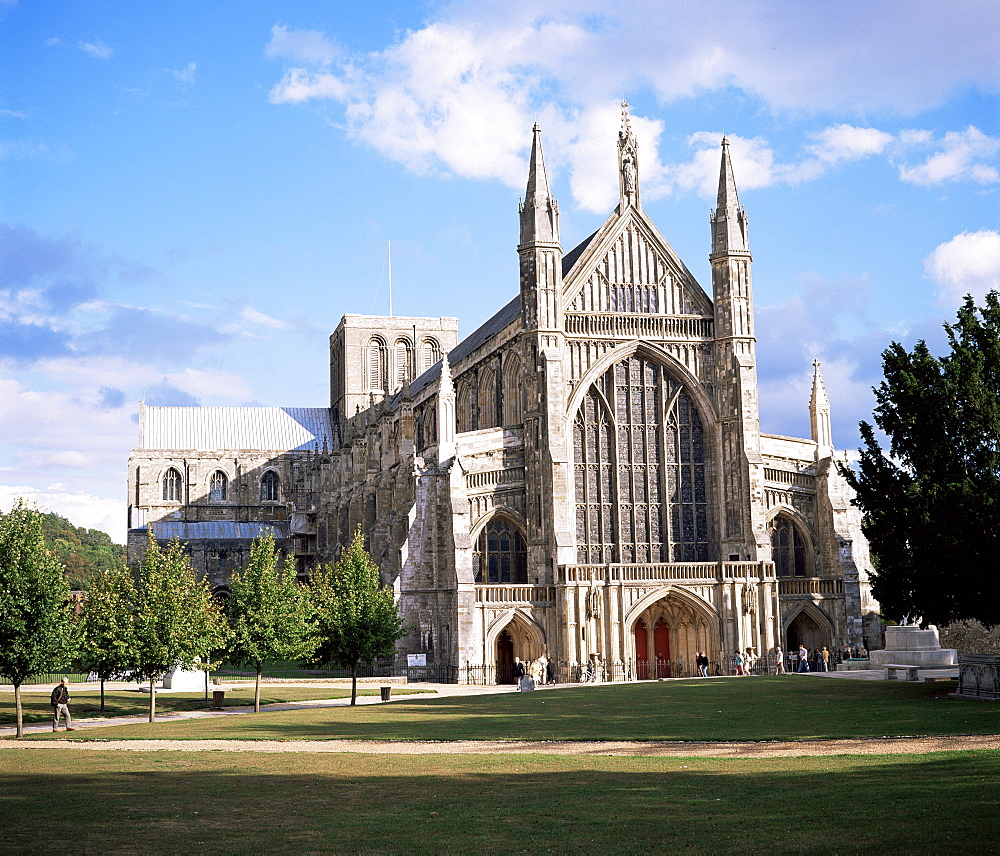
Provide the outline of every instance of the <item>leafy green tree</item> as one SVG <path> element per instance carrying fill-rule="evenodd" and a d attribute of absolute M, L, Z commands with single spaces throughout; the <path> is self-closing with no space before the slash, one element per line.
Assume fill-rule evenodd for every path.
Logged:
<path fill-rule="evenodd" d="M 260 711 L 260 680 L 264 661 L 278 659 L 299 659 L 309 656 L 317 644 L 312 632 L 311 613 L 306 590 L 296 580 L 294 561 L 290 556 L 280 563 L 273 535 L 268 533 L 253 541 L 247 568 L 233 575 L 226 607 L 230 629 L 230 636 L 226 654 L 227 660 L 236 665 L 251 665 L 256 671 L 254 706 L 255 713 Z"/>
<path fill-rule="evenodd" d="M 987 295 L 984 307 L 978 308 L 970 295 L 958 312 L 956 324 L 945 324 L 951 353 L 936 358 L 922 340 L 910 352 L 895 342 L 883 354 L 884 381 L 874 390 L 877 402 L 873 420 L 889 439 L 888 453 L 883 451 L 872 424 L 860 423 L 864 443 L 857 472 L 843 471 L 857 493 L 856 502 L 863 512 L 863 531 L 870 542 L 875 568 L 873 591 L 888 616 L 897 619 L 907 616 L 942 625 L 956 620 L 975 618 L 991 625 L 1000 624 L 1000 600 L 996 596 L 995 572 L 1000 548 L 1000 295 L 994 291 Z"/>
<path fill-rule="evenodd" d="M 19 499 L 10 512 L 0 519 L 0 672 L 11 680 L 15 690 L 16 734 L 23 737 L 23 715 L 20 689 L 25 680 L 34 674 L 65 666 L 72 658 L 76 642 L 68 588 L 62 567 L 54 555 L 45 547 L 39 513 L 26 507 Z"/>
<path fill-rule="evenodd" d="M 391 589 L 380 584 L 378 568 L 364 548 L 364 541 L 359 528 L 350 544 L 333 567 L 320 568 L 310 576 L 310 596 L 316 620 L 319 643 L 311 662 L 315 664 L 333 663 L 351 670 L 352 682 L 351 704 L 356 705 L 357 671 L 361 662 L 373 663 L 377 658 L 393 656 L 396 641 L 406 634 Z"/>
<path fill-rule="evenodd" d="M 131 671 L 134 667 L 135 632 L 134 611 L 136 599 L 136 590 L 131 573 L 122 565 L 92 575 L 80 616 L 80 643 L 78 659 L 82 668 L 97 675 L 101 682 L 101 711 L 105 711 L 105 681 L 115 676 Z"/>
<path fill-rule="evenodd" d="M 93 576 L 105 569 L 125 564 L 126 548 L 113 542 L 108 534 L 100 530 L 77 527 L 64 517 L 51 512 L 42 512 L 41 519 L 45 542 L 64 566 L 71 589 L 88 589 Z"/>
<path fill-rule="evenodd" d="M 218 605 L 211 596 L 206 579 L 198 579 L 179 541 L 173 540 L 164 548 L 158 546 L 151 531 L 147 551 L 138 568 L 136 587 L 133 662 L 137 674 L 150 682 L 149 722 L 155 722 L 155 683 L 165 673 L 177 667 L 192 669 L 209 650 L 225 646 L 226 625 Z"/>

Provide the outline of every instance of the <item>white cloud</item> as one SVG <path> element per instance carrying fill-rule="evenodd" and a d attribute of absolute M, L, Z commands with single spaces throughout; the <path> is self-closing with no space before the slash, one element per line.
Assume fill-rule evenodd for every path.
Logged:
<path fill-rule="evenodd" d="M 320 31 L 303 29 L 291 29 L 286 26 L 277 24 L 271 27 L 271 38 L 265 49 L 265 56 L 272 59 L 282 58 L 313 65 L 323 65 L 331 62 L 341 53 L 336 45 Z"/>
<path fill-rule="evenodd" d="M 961 301 L 966 294 L 971 294 L 980 301 L 989 290 L 995 289 L 1000 290 L 1000 231 L 982 230 L 974 233 L 964 232 L 937 247 L 924 261 L 925 272 L 939 285 L 939 300 L 948 305 L 953 305 Z"/>
<path fill-rule="evenodd" d="M 192 61 L 187 64 L 183 69 L 166 69 L 166 72 L 173 76 L 179 83 L 186 85 L 191 85 L 196 82 L 197 70 L 197 63 Z"/>
<path fill-rule="evenodd" d="M 303 68 L 295 67 L 287 70 L 279 83 L 274 86 L 269 94 L 269 99 L 273 104 L 300 103 L 314 99 L 331 98 L 337 100 L 345 100 L 348 92 L 346 84 L 331 72 L 316 72 Z"/>
<path fill-rule="evenodd" d="M 240 311 L 237 318 L 229 324 L 220 327 L 220 332 L 249 336 L 261 336 L 261 327 L 268 331 L 283 331 L 292 329 L 292 325 L 262 313 L 249 306 L 243 306 Z"/>
<path fill-rule="evenodd" d="M 815 143 L 807 147 L 807 151 L 823 163 L 832 164 L 855 160 L 882 153 L 894 139 L 892 135 L 874 128 L 857 127 L 846 124 L 841 124 L 824 129 L 814 135 Z"/>
<path fill-rule="evenodd" d="M 1000 180 L 1000 172 L 995 165 L 986 162 L 995 158 L 1000 150 L 1000 138 L 988 136 L 972 125 L 963 131 L 947 132 L 940 144 L 940 150 L 915 167 L 899 166 L 900 178 L 904 181 L 920 185 L 931 185 L 951 181 L 967 180 L 982 184 L 995 183 Z M 929 141 L 926 136 L 921 142 Z"/>
<path fill-rule="evenodd" d="M 110 59 L 114 53 L 113 49 L 106 44 L 100 39 L 95 39 L 87 42 L 83 41 L 78 42 L 77 47 L 89 56 L 96 59 Z"/>

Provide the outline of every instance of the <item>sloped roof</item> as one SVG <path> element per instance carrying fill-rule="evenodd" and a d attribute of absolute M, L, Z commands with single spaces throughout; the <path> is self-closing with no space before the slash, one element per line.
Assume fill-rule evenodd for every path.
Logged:
<path fill-rule="evenodd" d="M 457 344 L 448 354 L 449 364 L 454 366 L 500 332 L 519 317 L 521 309 L 519 293 L 468 336 Z M 568 274 L 576 260 L 580 257 L 598 232 L 594 232 L 566 254 L 562 258 L 562 272 L 564 277 Z M 411 394 L 415 394 L 440 377 L 440 361 L 414 380 L 410 388 Z"/>
<path fill-rule="evenodd" d="M 287 537 L 286 524 L 264 523 L 255 523 L 224 521 L 198 522 L 157 521 L 150 524 L 155 537 L 162 540 L 171 540 L 176 538 L 183 542 L 203 540 L 237 540 L 248 541 L 269 533 L 279 540 Z"/>
<path fill-rule="evenodd" d="M 311 449 L 326 442 L 331 444 L 334 434 L 328 408 L 242 407 L 177 407 L 145 406 L 141 422 L 139 449 L 242 450 L 281 451 Z"/>

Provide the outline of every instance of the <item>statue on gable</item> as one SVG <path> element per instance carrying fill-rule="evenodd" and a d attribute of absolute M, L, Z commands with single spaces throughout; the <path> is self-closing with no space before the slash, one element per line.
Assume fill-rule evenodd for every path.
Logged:
<path fill-rule="evenodd" d="M 623 100 L 622 105 L 622 127 L 619 132 L 618 140 L 622 203 L 638 206 L 638 183 L 637 142 L 631 127 L 629 117 L 629 104 Z"/>

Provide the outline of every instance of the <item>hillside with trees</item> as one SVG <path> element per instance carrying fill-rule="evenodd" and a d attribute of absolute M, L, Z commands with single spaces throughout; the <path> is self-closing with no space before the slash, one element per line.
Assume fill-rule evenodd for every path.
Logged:
<path fill-rule="evenodd" d="M 52 551 L 65 568 L 67 580 L 71 589 L 85 589 L 87 581 L 92 573 L 125 564 L 126 548 L 113 542 L 108 534 L 102 531 L 74 526 L 68 519 L 51 512 L 42 512 L 40 515 L 45 546 Z M 0 520 L 4 515 L 0 511 Z"/>

